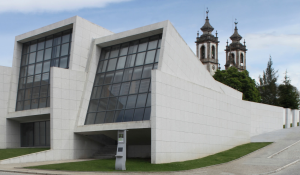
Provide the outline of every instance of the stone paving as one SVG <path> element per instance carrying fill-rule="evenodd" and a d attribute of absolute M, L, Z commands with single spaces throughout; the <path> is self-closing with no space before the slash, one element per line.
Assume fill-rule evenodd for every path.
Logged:
<path fill-rule="evenodd" d="M 0 165 L 0 170 L 13 171 L 17 171 L 23 173 L 44 174 L 55 175 L 53 174 L 68 175 L 92 175 L 96 174 L 107 175 L 130 174 L 136 175 L 140 174 L 145 175 L 155 175 L 153 174 L 162 175 L 168 174 L 181 175 L 251 175 L 256 175 L 263 174 L 274 171 L 296 160 L 300 159 L 300 142 L 283 151 L 282 150 L 288 146 L 300 140 L 300 127 L 296 128 L 288 129 L 262 135 L 258 137 L 253 138 L 252 141 L 267 140 L 274 142 L 274 143 L 268 146 L 246 156 L 240 159 L 227 163 L 219 165 L 191 170 L 174 172 L 151 172 L 153 173 L 145 172 L 77 172 L 55 171 L 33 170 L 28 170 L 21 167 L 58 163 L 69 162 L 71 161 L 56 161 L 48 162 L 30 163 L 20 164 Z M 271 173 L 277 175 L 290 174 L 288 175 L 296 174 L 300 174 L 300 162 L 298 162 L 276 173 Z M 21 175 L 3 172 L 0 172 L 0 175 Z M 275 153 L 278 153 L 271 158 L 267 158 Z M 79 161 L 85 161 L 83 160 L 72 160 L 72 162 Z"/>

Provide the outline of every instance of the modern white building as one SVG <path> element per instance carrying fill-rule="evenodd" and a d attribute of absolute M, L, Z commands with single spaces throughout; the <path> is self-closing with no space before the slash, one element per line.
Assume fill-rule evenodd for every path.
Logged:
<path fill-rule="evenodd" d="M 0 161 L 0 164 L 88 158 L 107 153 L 115 154 L 117 131 L 127 129 L 127 153 L 128 157 L 151 157 L 151 163 L 162 163 L 189 160 L 204 157 L 251 141 L 249 137 L 262 133 L 282 129 L 283 108 L 250 102 L 242 100 L 242 93 L 235 90 L 214 80 L 206 68 L 181 37 L 169 20 L 118 33 L 114 33 L 80 17 L 76 16 L 59 22 L 16 36 L 15 41 L 13 61 L 12 67 L 0 67 L 0 149 L 27 147 L 50 147 L 50 150 Z"/>

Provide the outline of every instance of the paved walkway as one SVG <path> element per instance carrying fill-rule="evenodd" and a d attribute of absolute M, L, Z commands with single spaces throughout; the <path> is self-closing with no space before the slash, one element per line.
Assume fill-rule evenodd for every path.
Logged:
<path fill-rule="evenodd" d="M 210 167 L 191 170 L 175 172 L 157 172 L 153 173 L 143 172 L 77 172 L 52 171 L 36 170 L 31 170 L 23 169 L 22 167 L 66 162 L 67 161 L 38 162 L 40 163 L 13 164 L 7 165 L 0 165 L 0 171 L 16 171 L 23 173 L 44 174 L 55 175 L 53 174 L 68 175 L 93 175 L 97 174 L 106 175 L 131 174 L 135 175 L 139 174 L 146 175 L 155 175 L 153 174 L 162 175 L 168 174 L 181 175 L 250 175 L 255 175 L 264 174 L 268 172 L 272 172 L 289 164 L 300 159 L 300 127 L 296 128 L 288 129 L 278 131 L 258 136 L 252 138 L 252 142 L 267 141 L 276 142 L 272 144 L 240 159 L 227 163 Z M 300 174 L 300 161 L 276 173 L 271 174 L 277 175 L 290 174 L 288 175 L 296 174 Z M 0 172 L 0 175 L 21 175 L 19 174 L 12 174 Z M 85 161 L 83 160 L 72 160 L 75 161 Z"/>

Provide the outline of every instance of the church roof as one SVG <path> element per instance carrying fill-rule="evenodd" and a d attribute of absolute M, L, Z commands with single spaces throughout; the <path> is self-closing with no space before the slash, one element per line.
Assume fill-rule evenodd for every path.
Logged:
<path fill-rule="evenodd" d="M 205 22 L 205 24 L 200 28 L 202 32 L 211 32 L 215 29 L 210 25 L 208 17 L 206 17 Z"/>
<path fill-rule="evenodd" d="M 239 41 L 243 38 L 241 37 L 243 36 L 239 35 L 237 27 L 235 25 L 235 29 L 233 35 L 231 35 L 230 39 L 233 41 Z"/>

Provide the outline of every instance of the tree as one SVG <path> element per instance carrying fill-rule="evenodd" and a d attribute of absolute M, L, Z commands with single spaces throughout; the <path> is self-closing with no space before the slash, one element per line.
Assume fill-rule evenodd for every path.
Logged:
<path fill-rule="evenodd" d="M 223 71 L 217 70 L 217 72 L 213 75 L 214 79 L 235 89 L 243 93 L 243 100 L 246 100 L 256 102 L 260 102 L 261 99 L 260 94 L 256 86 L 255 80 L 250 77 L 249 76 L 249 72 L 247 71 L 239 72 L 237 68 L 233 67 L 231 67 L 227 70 L 221 70 Z"/>
<path fill-rule="evenodd" d="M 300 100 L 299 97 L 299 93 L 296 87 L 295 87 L 290 84 L 290 80 L 288 76 L 286 71 L 284 79 L 283 84 L 280 84 L 278 88 L 278 94 L 279 96 L 278 101 L 279 105 L 285 108 L 298 109 L 299 109 Z"/>
<path fill-rule="evenodd" d="M 277 73 L 279 71 L 275 71 L 273 67 L 272 68 L 273 63 L 270 55 L 266 70 L 264 71 L 263 72 L 263 77 L 259 76 L 259 83 L 258 87 L 261 97 L 261 102 L 267 104 L 278 106 L 278 102 L 277 95 L 278 95 L 277 91 L 278 87 L 276 83 L 278 78 Z"/>

